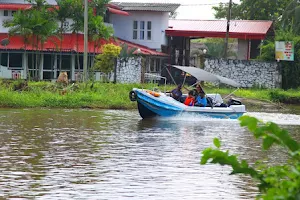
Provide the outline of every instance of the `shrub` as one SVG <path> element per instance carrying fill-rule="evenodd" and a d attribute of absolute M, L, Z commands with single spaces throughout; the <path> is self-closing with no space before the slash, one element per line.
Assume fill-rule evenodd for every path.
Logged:
<path fill-rule="evenodd" d="M 259 182 L 258 186 L 260 193 L 257 197 L 259 199 L 268 199 L 272 200 L 279 199 L 300 199 L 300 144 L 291 138 L 287 131 L 279 128 L 276 124 L 272 123 L 263 124 L 255 118 L 247 116 L 240 117 L 241 126 L 246 126 L 254 135 L 256 139 L 262 139 L 262 148 L 267 151 L 274 144 L 280 145 L 287 150 L 288 160 L 285 164 L 281 164 L 272 166 L 263 165 L 258 161 L 254 167 L 250 166 L 246 160 L 239 161 L 237 156 L 229 154 L 229 151 L 224 151 L 220 150 L 221 144 L 219 139 L 215 138 L 213 142 L 216 148 L 208 148 L 203 151 L 203 155 L 201 159 L 201 164 L 213 163 L 223 165 L 227 165 L 232 167 L 232 171 L 231 174 L 241 174 L 248 175 Z"/>

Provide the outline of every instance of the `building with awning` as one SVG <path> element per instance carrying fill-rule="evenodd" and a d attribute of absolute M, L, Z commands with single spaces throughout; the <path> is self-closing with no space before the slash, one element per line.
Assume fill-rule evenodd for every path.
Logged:
<path fill-rule="evenodd" d="M 185 59 L 182 59 L 180 65 L 185 60 L 185 64 L 189 64 L 189 60 L 188 56 L 190 51 L 190 40 L 197 38 L 225 38 L 226 36 L 227 20 L 169 20 L 169 26 L 166 30 L 166 34 L 170 40 L 168 45 L 172 47 L 171 53 L 174 62 L 175 55 L 175 51 L 178 50 L 180 55 L 186 55 Z M 230 20 L 229 38 L 234 38 L 238 40 L 238 59 L 244 60 L 248 60 L 257 57 L 259 54 L 259 46 L 264 39 L 269 36 L 274 36 L 273 23 L 272 21 L 246 20 Z M 172 64 L 178 64 L 177 62 Z"/>
<path fill-rule="evenodd" d="M 24 0 L 0 0 L 0 27 L 0 40 L 2 45 L 0 45 L 1 54 L 0 59 L 1 60 L 0 77 L 10 78 L 15 76 L 9 74 L 23 73 L 21 77 L 27 77 L 24 71 L 28 70 L 32 75 L 36 70 L 35 65 L 36 61 L 33 55 L 37 53 L 40 54 L 39 75 L 39 79 L 56 79 L 60 71 L 67 71 L 71 80 L 75 80 L 76 74 L 81 73 L 83 69 L 84 38 L 83 33 L 75 34 L 68 31 L 62 36 L 62 40 L 55 36 L 51 37 L 42 46 L 37 48 L 30 43 L 30 41 L 26 44 L 21 36 L 10 36 L 8 33 L 9 29 L 2 26 L 3 21 L 10 19 L 12 19 L 14 13 L 18 10 L 32 9 L 32 4 L 24 3 Z M 126 44 L 129 49 L 136 49 L 136 53 L 143 56 L 148 60 L 147 64 L 147 68 L 151 69 L 151 66 L 161 65 L 161 60 L 168 58 L 167 54 L 150 47 L 146 44 L 137 41 L 127 40 L 123 37 L 118 37 L 118 35 L 126 34 L 118 24 L 113 24 L 111 19 L 114 19 L 118 21 L 126 21 L 126 18 L 131 17 L 131 13 L 126 10 L 123 5 L 121 6 L 114 3 L 110 3 L 105 5 L 107 9 L 104 21 L 107 26 L 111 26 L 115 31 L 114 36 L 109 40 L 100 39 L 97 43 L 90 41 L 88 42 L 89 66 L 92 66 L 91 58 L 96 54 L 101 54 L 101 46 L 110 43 L 120 46 Z M 58 8 L 55 0 L 47 0 L 51 9 L 51 6 Z M 71 26 L 72 22 L 69 18 L 64 25 L 67 29 Z M 155 32 L 155 30 L 147 30 L 150 34 Z M 60 69 L 58 65 L 61 61 L 62 65 Z M 152 36 L 152 40 L 156 39 Z M 20 77 L 19 75 L 15 77 Z"/>

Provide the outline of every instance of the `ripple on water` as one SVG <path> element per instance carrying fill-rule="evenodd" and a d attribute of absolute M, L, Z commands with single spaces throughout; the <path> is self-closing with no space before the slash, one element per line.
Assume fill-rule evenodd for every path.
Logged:
<path fill-rule="evenodd" d="M 216 165 L 200 165 L 201 151 L 205 148 L 211 146 L 213 137 L 218 137 L 222 139 L 223 148 L 228 149 L 233 153 L 237 153 L 252 163 L 257 159 L 265 158 L 273 162 L 278 162 L 281 151 L 277 149 L 267 152 L 260 152 L 260 143 L 254 140 L 247 130 L 239 126 L 238 120 L 226 120 L 181 116 L 166 119 L 142 120 L 136 111 L 103 110 L 67 110 L 61 114 L 59 110 L 36 110 L 35 109 L 0 112 L 1 119 L 0 124 L 0 158 L 0 197 L 6 198 L 10 197 L 44 199 L 206 199 L 253 199 L 257 192 L 255 185 L 249 178 L 241 176 L 229 176 L 230 168 Z"/>

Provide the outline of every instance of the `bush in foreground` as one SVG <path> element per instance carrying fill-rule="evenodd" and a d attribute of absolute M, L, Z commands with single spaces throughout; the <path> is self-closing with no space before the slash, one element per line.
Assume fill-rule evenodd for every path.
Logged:
<path fill-rule="evenodd" d="M 258 161 L 254 167 L 251 167 L 246 160 L 239 161 L 238 156 L 229 154 L 229 151 L 222 151 L 219 139 L 215 138 L 213 142 L 216 148 L 206 148 L 202 153 L 201 164 L 211 163 L 231 166 L 232 170 L 231 174 L 241 174 L 248 175 L 257 181 L 258 181 L 258 188 L 260 192 L 256 199 L 267 199 L 274 200 L 278 199 L 296 200 L 300 199 L 300 145 L 296 140 L 292 139 L 286 130 L 279 128 L 276 124 L 272 123 L 263 124 L 255 118 L 247 116 L 243 116 L 240 118 L 241 126 L 246 126 L 254 135 L 256 139 L 262 139 L 262 148 L 267 151 L 274 144 L 282 146 L 286 151 L 289 160 L 284 164 L 279 164 L 275 166 L 268 166 L 262 164 Z"/>

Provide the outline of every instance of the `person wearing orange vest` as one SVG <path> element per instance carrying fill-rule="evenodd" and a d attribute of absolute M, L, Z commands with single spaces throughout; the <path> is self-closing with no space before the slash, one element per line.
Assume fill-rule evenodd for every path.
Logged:
<path fill-rule="evenodd" d="M 194 92 L 193 91 L 189 91 L 188 96 L 189 97 L 186 97 L 184 104 L 188 106 L 194 106 L 195 103 L 195 99 L 193 95 Z"/>

